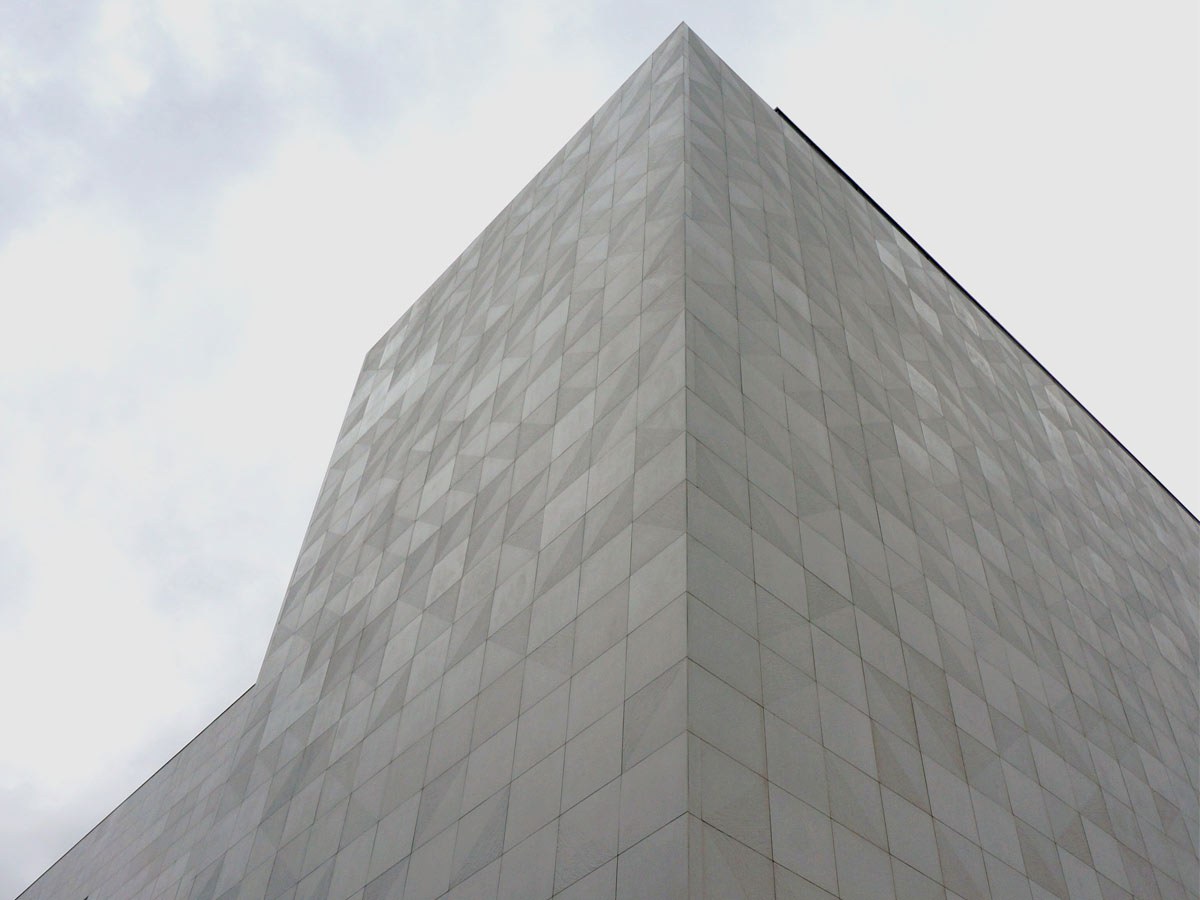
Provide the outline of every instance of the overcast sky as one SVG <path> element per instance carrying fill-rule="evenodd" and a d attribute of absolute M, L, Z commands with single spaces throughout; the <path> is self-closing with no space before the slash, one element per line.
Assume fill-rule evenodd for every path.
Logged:
<path fill-rule="evenodd" d="M 298 2 L 294 0 L 0 0 L 0 716 L 0 897 L 17 893 L 253 682 L 364 352 L 683 18 L 771 104 L 780 106 L 920 242 L 1190 508 L 1200 512 L 1196 8 L 1189 0 L 1140 2 L 724 2 Z"/>

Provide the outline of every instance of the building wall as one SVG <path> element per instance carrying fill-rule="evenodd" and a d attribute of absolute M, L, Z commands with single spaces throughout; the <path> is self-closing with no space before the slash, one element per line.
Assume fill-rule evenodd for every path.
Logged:
<path fill-rule="evenodd" d="M 885 898 L 1197 897 L 1197 615 L 1199 530 L 1195 521 L 941 271 L 694 36 L 688 54 L 686 277 L 689 770 L 693 876 L 708 896 Z"/>
<path fill-rule="evenodd" d="M 259 677 L 246 702 L 241 736 L 212 762 L 229 774 L 199 800 L 206 816 L 187 840 L 113 849 L 105 862 L 83 844 L 26 892 L 25 897 L 319 898 L 476 896 L 535 897 L 573 885 L 614 891 L 618 852 L 627 885 L 686 880 L 686 845 L 667 826 L 687 809 L 683 630 L 661 633 L 682 622 L 684 585 L 683 128 L 683 30 L 678 30 L 633 76 L 368 354 Z M 186 787 L 167 771 L 150 788 L 171 794 Z"/>
<path fill-rule="evenodd" d="M 256 686 L 22 896 L 375 900 L 386 897 L 941 897 L 1197 897 L 1197 524 L 932 262 L 682 25 L 367 355 Z"/>
<path fill-rule="evenodd" d="M 74 898 L 95 897 L 161 896 L 165 889 L 173 897 L 182 866 L 220 815 L 217 789 L 224 784 L 251 705 L 251 690 L 246 692 L 43 874 L 21 897 Z"/>

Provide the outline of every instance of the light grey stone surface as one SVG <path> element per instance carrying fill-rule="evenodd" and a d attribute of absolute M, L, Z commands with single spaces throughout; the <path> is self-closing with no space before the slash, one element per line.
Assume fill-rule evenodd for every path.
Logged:
<path fill-rule="evenodd" d="M 473 897 L 1181 898 L 1198 896 L 1197 523 L 915 245 L 682 25 L 368 354 L 256 685 L 22 896 L 272 900 Z"/>

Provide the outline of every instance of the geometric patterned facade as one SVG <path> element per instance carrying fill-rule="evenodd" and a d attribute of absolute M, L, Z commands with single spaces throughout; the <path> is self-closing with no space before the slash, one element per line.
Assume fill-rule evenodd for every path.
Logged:
<path fill-rule="evenodd" d="M 536 898 L 1198 898 L 1198 673 L 1199 527 L 1186 511 L 894 223 L 682 25 L 368 353 L 256 685 L 21 895 L 25 898 L 192 898 L 196 900 Z"/>

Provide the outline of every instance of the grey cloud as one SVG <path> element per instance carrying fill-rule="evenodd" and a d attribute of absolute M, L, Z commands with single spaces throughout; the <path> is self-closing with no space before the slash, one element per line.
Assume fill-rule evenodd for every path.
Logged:
<path fill-rule="evenodd" d="M 23 215 L 4 218 L 9 229 L 32 219 L 43 207 L 58 200 L 107 203 L 156 230 L 175 222 L 194 220 L 219 181 L 260 161 L 281 130 L 279 118 L 256 70 L 239 66 L 212 84 L 195 76 L 165 43 L 154 55 L 150 88 L 129 109 L 107 110 L 88 99 L 87 72 L 78 69 L 36 81 L 6 112 L 6 130 L 19 136 L 0 157 L 0 190 Z"/>
<path fill-rule="evenodd" d="M 102 196 L 160 236 L 180 223 L 193 222 L 215 198 L 214 189 L 224 180 L 261 162 L 282 130 L 279 116 L 254 69 L 240 68 L 216 84 L 197 84 L 174 59 L 155 72 L 154 86 L 133 117 L 95 142 L 91 168 L 76 188 L 80 197 Z"/>
<path fill-rule="evenodd" d="M 0 131 L 12 137 L 0 144 L 0 242 L 17 227 L 31 223 L 54 201 L 105 203 L 158 236 L 192 237 L 202 224 L 220 186 L 229 178 L 260 165 L 289 128 L 312 128 L 322 122 L 349 136 L 365 138 L 396 121 L 412 103 L 453 105 L 463 81 L 494 65 L 506 49 L 489 38 L 497 24 L 488 6 L 461 11 L 448 21 L 444 13 L 400 6 L 380 20 L 336 9 L 323 18 L 285 4 L 215 5 L 222 66 L 215 78 L 194 62 L 175 36 L 148 16 L 135 23 L 136 46 L 121 49 L 147 70 L 149 86 L 139 97 L 111 108 L 95 102 L 96 52 L 105 3 L 85 4 L 28 3 L 0 14 L 0 58 L 19 75 L 0 99 Z"/>

